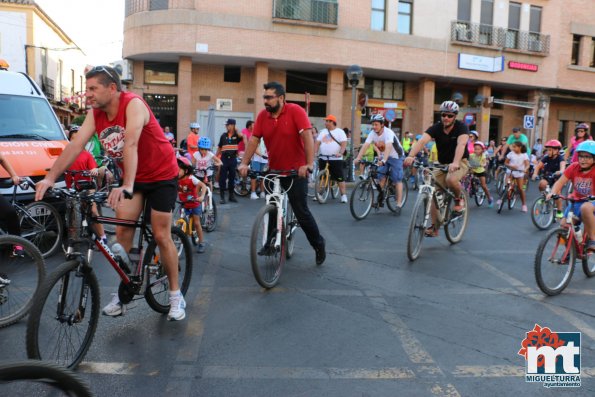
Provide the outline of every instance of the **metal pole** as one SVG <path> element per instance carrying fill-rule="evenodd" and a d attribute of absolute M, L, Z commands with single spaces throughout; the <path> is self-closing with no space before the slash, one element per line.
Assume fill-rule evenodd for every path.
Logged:
<path fill-rule="evenodd" d="M 355 118 L 356 96 L 356 85 L 358 84 L 351 81 L 352 91 L 351 117 L 351 123 L 350 144 L 349 157 L 348 167 L 349 165 L 348 174 L 348 181 L 354 181 L 354 171 L 353 167 L 354 151 L 354 144 L 353 140 L 354 138 Z"/>

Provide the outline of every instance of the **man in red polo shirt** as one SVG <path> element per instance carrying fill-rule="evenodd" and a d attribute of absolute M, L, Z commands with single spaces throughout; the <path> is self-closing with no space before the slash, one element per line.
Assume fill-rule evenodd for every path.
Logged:
<path fill-rule="evenodd" d="M 308 208 L 307 201 L 307 176 L 312 170 L 314 151 L 314 144 L 312 136 L 312 127 L 305 111 L 298 105 L 285 102 L 285 89 L 279 82 L 270 82 L 264 85 L 264 109 L 258 115 L 239 170 L 241 176 L 246 177 L 248 170 L 248 165 L 262 137 L 267 148 L 269 160 L 269 166 L 271 170 L 297 170 L 298 178 L 281 178 L 281 184 L 284 189 L 291 188 L 288 192 L 288 198 L 299 223 L 316 254 L 316 265 L 322 264 L 326 258 L 325 241 L 321 235 L 315 220 Z"/>

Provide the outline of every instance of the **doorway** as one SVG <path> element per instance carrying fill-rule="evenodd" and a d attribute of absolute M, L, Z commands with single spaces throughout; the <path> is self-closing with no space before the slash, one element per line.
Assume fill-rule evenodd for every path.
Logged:
<path fill-rule="evenodd" d="M 149 94 L 144 94 L 143 97 L 154 114 L 162 128 L 169 126 L 177 142 L 178 140 L 177 117 L 177 95 Z"/>
<path fill-rule="evenodd" d="M 499 141 L 500 127 L 500 121 L 501 121 L 499 117 L 490 117 L 489 132 L 489 134 L 488 145 L 490 140 L 495 140 L 496 144 L 497 145 Z"/>

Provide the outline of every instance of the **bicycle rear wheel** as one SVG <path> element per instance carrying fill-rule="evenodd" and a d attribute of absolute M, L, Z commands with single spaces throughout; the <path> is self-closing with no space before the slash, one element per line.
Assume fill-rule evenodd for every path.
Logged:
<path fill-rule="evenodd" d="M 273 288 L 278 283 L 285 260 L 286 240 L 285 230 L 280 233 L 282 241 L 276 242 L 277 231 L 276 226 L 277 208 L 273 205 L 269 204 L 261 208 L 257 214 L 253 226 L 251 236 L 250 251 L 251 265 L 254 276 L 259 285 L 267 289 Z"/>
<path fill-rule="evenodd" d="M 355 187 L 350 196 L 350 211 L 353 217 L 357 220 L 361 220 L 365 218 L 369 213 L 371 209 L 373 198 L 374 191 L 370 180 L 366 179 L 358 182 Z"/>
<path fill-rule="evenodd" d="M 63 232 L 63 225 L 61 216 L 55 207 L 45 202 L 33 202 L 25 207 L 29 216 L 20 216 L 21 235 L 38 247 L 44 258 L 51 256 L 58 251 L 61 247 Z"/>
<path fill-rule="evenodd" d="M 0 381 L 3 385 L 3 394 L 7 396 L 15 395 L 30 396 L 45 396 L 49 395 L 56 396 L 58 389 L 68 396 L 89 397 L 94 396 L 88 385 L 77 375 L 73 372 L 53 364 L 46 362 L 42 362 L 35 360 L 28 361 L 8 362 L 0 363 Z"/>
<path fill-rule="evenodd" d="M 236 195 L 243 197 L 247 196 L 250 192 L 250 181 L 249 177 L 243 178 L 237 176 L 234 183 L 234 191 Z"/>
<path fill-rule="evenodd" d="M 532 206 L 531 215 L 531 219 L 533 223 L 537 228 L 541 230 L 545 230 L 549 228 L 552 224 L 554 219 L 555 209 L 553 200 L 548 200 L 541 194 L 534 202 Z"/>
<path fill-rule="evenodd" d="M 27 358 L 48 361 L 72 369 L 76 368 L 88 351 L 95 333 L 99 316 L 100 292 L 97 279 L 92 269 L 88 267 L 79 269 L 79 261 L 69 261 L 62 264 L 52 273 L 48 276 L 35 300 L 28 319 L 26 336 Z"/>
<path fill-rule="evenodd" d="M 320 204 L 324 204 L 329 196 L 330 190 L 330 178 L 329 171 L 325 169 L 325 170 L 319 172 L 316 179 L 315 188 L 315 195 L 317 200 Z"/>
<path fill-rule="evenodd" d="M 145 252 L 143 263 L 145 267 L 144 271 L 148 273 L 148 283 L 144 296 L 149 306 L 158 313 L 167 314 L 170 308 L 169 299 L 169 282 L 159 250 L 155 240 L 151 240 Z M 176 227 L 172 227 L 171 232 L 174 243 L 178 252 L 178 278 L 181 292 L 184 296 L 188 289 L 192 274 L 193 267 L 192 260 L 192 249 L 189 240 L 182 230 Z"/>
<path fill-rule="evenodd" d="M 45 268 L 44 261 L 40 252 L 31 242 L 21 237 L 10 235 L 1 235 L 0 240 L 0 328 L 13 324 L 26 315 L 33 303 L 36 291 L 40 288 L 45 277 Z M 22 252 L 14 252 L 15 246 L 22 246 Z"/>
<path fill-rule="evenodd" d="M 461 191 L 461 196 L 463 207 L 463 211 L 456 213 L 453 211 L 454 203 L 454 199 L 449 201 L 449 206 L 447 210 L 450 214 L 449 216 L 450 218 L 444 227 L 445 229 L 445 234 L 448 241 L 453 244 L 458 243 L 462 238 L 466 229 L 467 224 L 468 220 L 468 198 L 465 192 Z"/>
<path fill-rule="evenodd" d="M 568 242 L 569 229 L 559 228 L 548 233 L 539 244 L 534 261 L 534 272 L 537 284 L 542 292 L 550 296 L 554 296 L 559 294 L 566 288 L 570 281 L 574 270 L 576 254 L 574 244 Z"/>
<path fill-rule="evenodd" d="M 413 208 L 408 232 L 407 249 L 407 255 L 410 261 L 414 261 L 419 257 L 424 236 L 425 229 L 430 226 L 426 224 L 426 209 L 430 204 L 430 196 L 425 192 L 419 194 Z"/>

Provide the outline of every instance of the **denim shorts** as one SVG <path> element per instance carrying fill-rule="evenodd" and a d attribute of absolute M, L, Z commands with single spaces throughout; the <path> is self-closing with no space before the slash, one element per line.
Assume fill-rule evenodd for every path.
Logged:
<path fill-rule="evenodd" d="M 256 161 L 251 161 L 250 169 L 255 172 L 260 172 L 264 171 L 267 165 L 267 163 L 260 162 Z"/>
<path fill-rule="evenodd" d="M 391 169 L 390 170 L 390 176 L 391 180 L 395 183 L 397 182 L 401 182 L 403 178 L 403 158 L 398 158 L 400 159 L 389 157 L 385 165 L 378 168 L 378 172 L 382 175 L 387 173 L 387 168 Z"/>
<path fill-rule="evenodd" d="M 184 212 L 186 216 L 196 215 L 200 216 L 202 213 L 202 205 L 197 206 L 199 207 L 191 208 L 184 208 Z"/>

